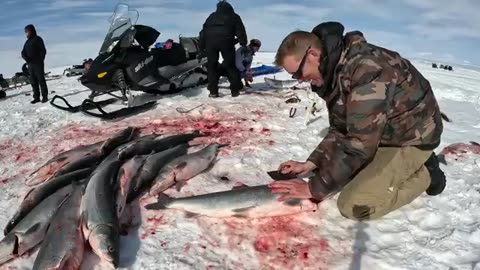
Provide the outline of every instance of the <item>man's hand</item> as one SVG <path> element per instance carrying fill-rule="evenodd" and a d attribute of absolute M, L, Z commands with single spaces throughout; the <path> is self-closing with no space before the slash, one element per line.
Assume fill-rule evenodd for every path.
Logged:
<path fill-rule="evenodd" d="M 289 174 L 291 173 L 302 176 L 302 175 L 306 175 L 313 171 L 316 167 L 316 166 L 313 162 L 309 161 L 304 162 L 292 161 L 288 161 L 281 164 L 278 170 L 283 174 Z"/>
<path fill-rule="evenodd" d="M 296 180 L 279 181 L 275 181 L 269 184 L 269 186 L 271 189 L 272 193 L 279 194 L 286 194 L 277 199 L 280 201 L 284 201 L 290 199 L 308 199 L 313 198 L 309 188 L 308 183 L 300 179 L 294 179 Z"/>

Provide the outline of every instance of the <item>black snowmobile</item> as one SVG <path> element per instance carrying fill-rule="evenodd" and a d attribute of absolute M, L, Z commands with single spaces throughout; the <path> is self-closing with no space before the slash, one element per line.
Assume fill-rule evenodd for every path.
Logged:
<path fill-rule="evenodd" d="M 172 47 L 168 49 L 160 48 L 150 48 L 155 42 L 160 34 L 157 30 L 148 26 L 131 24 L 138 19 L 138 11 L 128 9 L 128 5 L 118 4 L 110 20 L 111 25 L 98 56 L 94 60 L 87 72 L 78 79 L 82 84 L 92 90 L 89 99 L 85 100 L 80 106 L 73 107 L 62 97 L 56 96 L 51 100 L 51 104 L 58 108 L 72 112 L 81 111 L 87 114 L 104 119 L 113 119 L 130 115 L 152 108 L 156 103 L 155 101 L 135 106 L 134 97 L 131 91 L 139 91 L 151 94 L 172 93 L 191 87 L 206 83 L 206 58 L 198 58 L 199 52 L 199 39 L 195 37 L 179 37 L 179 43 L 174 42 Z M 128 103 L 128 107 L 110 113 L 105 111 L 101 108 L 118 100 Z M 115 98 L 98 102 L 93 101 L 94 97 L 107 94 Z M 63 107 L 54 103 L 59 98 L 66 103 L 68 107 Z M 91 112 L 95 107 L 100 113 Z"/>

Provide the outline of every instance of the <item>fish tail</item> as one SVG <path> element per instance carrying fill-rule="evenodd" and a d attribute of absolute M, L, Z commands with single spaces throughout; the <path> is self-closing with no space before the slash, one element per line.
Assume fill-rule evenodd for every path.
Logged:
<path fill-rule="evenodd" d="M 470 144 L 477 146 L 480 146 L 480 144 L 474 141 L 470 141 Z"/>
<path fill-rule="evenodd" d="M 445 155 L 444 154 L 441 154 L 437 155 L 437 158 L 439 162 L 445 165 L 447 165 L 447 163 L 445 159 Z"/>
<path fill-rule="evenodd" d="M 150 210 L 158 210 L 167 209 L 167 207 L 166 207 L 173 199 L 167 195 L 163 193 L 160 193 L 157 197 L 157 201 L 158 202 L 146 205 L 145 204 L 145 209 Z"/>

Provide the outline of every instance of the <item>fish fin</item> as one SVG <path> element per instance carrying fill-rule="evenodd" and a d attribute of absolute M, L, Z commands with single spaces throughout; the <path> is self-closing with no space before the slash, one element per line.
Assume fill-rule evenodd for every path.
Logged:
<path fill-rule="evenodd" d="M 193 218 L 199 216 L 199 214 L 191 212 L 186 211 L 185 213 L 185 217 L 188 218 Z"/>
<path fill-rule="evenodd" d="M 222 148 L 230 146 L 230 144 L 218 144 L 218 148 Z"/>
<path fill-rule="evenodd" d="M 35 223 L 34 225 L 27 230 L 24 234 L 27 235 L 31 233 L 33 233 L 40 229 L 41 227 L 40 223 Z"/>
<path fill-rule="evenodd" d="M 300 199 L 290 199 L 285 201 L 284 200 L 284 204 L 288 205 L 289 206 L 295 206 L 300 205 L 302 200 Z"/>
<path fill-rule="evenodd" d="M 180 192 L 183 187 L 185 186 L 187 181 L 176 181 L 175 183 L 175 187 L 177 192 Z"/>
<path fill-rule="evenodd" d="M 447 122 L 453 122 L 451 120 L 447 115 L 442 112 L 440 112 L 441 116 L 441 118 Z"/>
<path fill-rule="evenodd" d="M 25 193 L 24 200 L 28 197 L 28 195 L 34 191 L 35 189 L 36 188 L 31 188 L 26 194 Z"/>
<path fill-rule="evenodd" d="M 233 209 L 232 212 L 239 213 L 246 212 L 251 209 L 255 208 L 257 206 L 248 206 L 250 207 L 241 208 Z"/>
<path fill-rule="evenodd" d="M 148 210 L 159 210 L 166 209 L 165 205 L 169 203 L 172 199 L 172 198 L 167 195 L 163 193 L 159 193 L 157 197 L 157 202 L 155 203 L 150 204 L 146 205 L 145 206 L 144 208 Z"/>
<path fill-rule="evenodd" d="M 474 141 L 470 141 L 471 144 L 476 146 L 480 146 L 480 144 Z"/>
<path fill-rule="evenodd" d="M 183 161 L 181 162 L 175 166 L 175 169 L 180 169 L 180 170 L 186 167 L 188 164 L 186 161 Z"/>
<path fill-rule="evenodd" d="M 241 182 L 235 182 L 233 188 L 232 186 L 232 190 L 234 190 L 240 188 L 244 188 L 249 187 L 249 186 Z"/>
<path fill-rule="evenodd" d="M 437 158 L 439 162 L 440 163 L 441 163 L 445 165 L 447 165 L 446 158 L 445 160 L 445 155 L 443 154 L 439 154 L 438 156 L 437 154 Z"/>

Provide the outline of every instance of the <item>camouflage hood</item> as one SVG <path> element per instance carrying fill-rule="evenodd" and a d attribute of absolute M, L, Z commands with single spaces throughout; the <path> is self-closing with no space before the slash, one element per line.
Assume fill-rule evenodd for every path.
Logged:
<path fill-rule="evenodd" d="M 343 25 L 337 22 L 326 22 L 318 25 L 311 31 L 321 40 L 322 48 L 322 59 L 319 68 L 319 70 L 323 77 L 325 83 L 320 87 L 312 86 L 312 89 L 321 97 L 329 95 L 332 91 L 332 84 L 336 67 L 340 58 L 344 45 L 343 37 L 344 27 Z"/>

